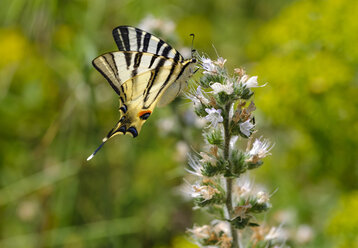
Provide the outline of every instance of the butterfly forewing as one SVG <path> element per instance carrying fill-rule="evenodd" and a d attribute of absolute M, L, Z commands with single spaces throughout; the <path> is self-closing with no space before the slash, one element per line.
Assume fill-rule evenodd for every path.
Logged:
<path fill-rule="evenodd" d="M 180 53 L 174 49 L 168 44 L 162 40 L 144 31 L 134 27 L 124 26 L 120 26 L 115 28 L 112 33 L 118 48 L 121 51 L 129 51 L 146 52 L 162 56 L 167 58 L 171 58 L 176 61 L 183 62 L 184 60 Z"/>

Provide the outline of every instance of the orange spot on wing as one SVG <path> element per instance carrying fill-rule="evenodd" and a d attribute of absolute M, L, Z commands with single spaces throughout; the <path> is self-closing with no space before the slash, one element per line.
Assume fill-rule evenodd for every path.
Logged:
<path fill-rule="evenodd" d="M 140 111 L 138 114 L 138 118 L 139 117 L 147 113 L 151 114 L 153 112 L 150 110 L 142 110 L 144 111 Z"/>

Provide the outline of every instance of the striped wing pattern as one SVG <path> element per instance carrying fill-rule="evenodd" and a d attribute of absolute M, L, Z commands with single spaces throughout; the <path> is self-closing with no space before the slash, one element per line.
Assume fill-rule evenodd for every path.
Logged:
<path fill-rule="evenodd" d="M 168 44 L 162 40 L 144 31 L 134 27 L 124 26 L 120 26 L 115 28 L 112 33 L 116 43 L 119 51 L 129 51 L 146 52 L 162 56 L 168 58 L 174 59 L 175 62 L 183 62 L 184 58 L 174 49 Z"/>
<path fill-rule="evenodd" d="M 113 30 L 113 35 L 119 51 L 107 53 L 95 58 L 92 62 L 93 66 L 105 77 L 113 89 L 119 96 L 120 102 L 121 118 L 115 126 L 103 140 L 103 144 L 87 159 L 90 160 L 108 139 L 118 134 L 123 134 L 130 133 L 134 138 L 138 135 L 142 126 L 154 109 L 157 104 L 162 105 L 171 101 L 179 92 L 181 88 L 181 84 L 192 74 L 190 65 L 195 64 L 195 59 L 184 60 L 178 51 L 162 40 L 144 31 L 134 27 L 126 26 L 119 26 Z M 164 99 L 163 94 L 168 96 Z"/>
<path fill-rule="evenodd" d="M 158 75 L 162 75 L 162 70 L 170 68 L 173 72 L 177 70 L 175 69 L 184 67 L 179 63 L 175 63 L 173 59 L 169 59 L 162 56 L 159 56 L 148 53 L 134 52 L 113 52 L 102 55 L 96 58 L 93 62 L 94 67 L 105 77 L 115 91 L 120 97 L 121 103 L 124 104 L 135 100 L 143 96 L 143 107 L 148 109 L 153 102 L 147 100 L 154 98 L 149 95 L 154 95 L 156 99 L 162 91 L 159 88 L 158 94 L 154 94 L 159 84 L 163 87 L 163 88 L 175 79 L 172 75 L 163 81 L 164 80 L 158 80 Z M 147 80 L 143 79 L 142 74 L 150 75 Z M 130 57 L 130 61 L 127 63 L 126 57 Z"/>

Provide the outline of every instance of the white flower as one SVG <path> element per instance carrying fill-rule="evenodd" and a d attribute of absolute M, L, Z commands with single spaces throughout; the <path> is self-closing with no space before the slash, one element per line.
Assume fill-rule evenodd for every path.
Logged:
<path fill-rule="evenodd" d="M 218 247 L 223 248 L 231 248 L 232 246 L 232 239 L 233 239 L 230 234 L 230 227 L 228 222 L 221 221 L 219 222 L 213 226 L 213 230 L 217 237 L 218 237 L 218 241 L 216 244 L 220 245 L 218 246 L 205 246 L 214 248 Z"/>
<path fill-rule="evenodd" d="M 210 236 L 212 231 L 210 226 L 209 225 L 205 225 L 201 227 L 199 226 L 195 226 L 187 231 L 191 232 L 194 237 L 198 239 L 208 239 Z"/>
<path fill-rule="evenodd" d="M 193 95 L 189 93 L 189 94 L 186 95 L 187 98 L 193 102 L 194 109 L 195 108 L 197 107 L 200 106 L 201 103 L 199 99 L 198 99 L 196 95 Z"/>
<path fill-rule="evenodd" d="M 239 83 L 243 84 L 243 86 L 246 82 L 248 78 L 248 77 L 245 73 L 240 79 Z"/>
<path fill-rule="evenodd" d="M 238 206 L 234 208 L 235 217 L 237 217 L 246 218 L 248 215 L 248 209 L 249 211 L 252 207 L 253 206 L 249 203 L 245 203 L 247 204 L 241 205 L 239 204 Z"/>
<path fill-rule="evenodd" d="M 232 136 L 231 140 L 230 141 L 230 149 L 232 150 L 234 147 L 238 139 L 238 136 Z"/>
<path fill-rule="evenodd" d="M 228 222 L 224 221 L 217 220 L 213 220 L 211 223 L 212 226 L 213 224 L 213 228 L 214 232 L 218 233 L 219 234 L 221 232 L 225 232 L 223 233 L 229 234 L 230 232 L 230 226 Z"/>
<path fill-rule="evenodd" d="M 231 238 L 229 234 L 230 232 L 230 227 L 228 222 L 214 220 L 211 225 L 198 226 L 194 226 L 193 228 L 188 230 L 194 238 L 200 241 L 201 240 L 210 240 L 211 244 L 212 243 L 216 245 L 210 245 L 204 247 L 216 248 L 220 246 L 220 248 L 228 248 L 232 247 L 232 236 Z M 202 248 L 203 246 L 198 245 Z"/>
<path fill-rule="evenodd" d="M 266 233 L 265 239 L 266 241 L 279 240 L 283 240 L 287 239 L 287 234 L 283 231 L 281 227 L 272 227 L 268 233 L 267 235 Z"/>
<path fill-rule="evenodd" d="M 232 243 L 233 238 L 228 234 L 226 233 L 219 233 L 220 236 L 219 236 L 217 244 L 221 245 L 219 246 L 213 246 L 212 248 L 220 247 L 221 248 L 231 248 L 233 246 Z M 208 248 L 210 247 L 208 246 L 207 246 Z"/>
<path fill-rule="evenodd" d="M 188 145 L 187 143 L 183 141 L 178 141 L 176 145 L 176 150 L 175 159 L 180 162 L 184 162 L 186 160 L 190 150 Z"/>
<path fill-rule="evenodd" d="M 247 88 L 258 87 L 257 76 L 252 76 L 254 77 L 250 77 L 245 83 L 245 85 Z"/>
<path fill-rule="evenodd" d="M 175 129 L 176 123 L 174 119 L 175 118 L 163 118 L 158 120 L 156 124 L 159 130 L 160 130 L 160 134 L 164 136 L 166 135 Z"/>
<path fill-rule="evenodd" d="M 257 80 L 257 78 L 259 77 L 255 76 L 248 78 L 247 74 L 246 76 L 245 74 L 241 79 L 240 81 L 243 85 L 244 86 L 248 88 L 262 87 L 266 86 L 266 84 L 259 86 Z"/>
<path fill-rule="evenodd" d="M 206 120 L 211 122 L 211 125 L 215 128 L 217 127 L 218 123 L 224 122 L 223 121 L 223 117 L 221 115 L 221 109 L 218 109 L 218 110 L 214 108 L 208 109 L 210 108 L 206 108 L 205 110 L 208 114 L 205 118 Z"/>
<path fill-rule="evenodd" d="M 220 192 L 219 190 L 211 186 L 207 185 L 203 185 L 195 184 L 196 185 L 192 185 L 192 191 L 191 196 L 195 198 L 199 197 L 204 199 L 205 200 L 209 200 L 213 198 L 215 194 L 219 194 Z"/>
<path fill-rule="evenodd" d="M 289 225 L 294 223 L 296 220 L 296 213 L 295 211 L 291 209 L 290 210 L 286 209 L 288 210 L 284 210 L 276 211 L 276 212 L 274 216 L 276 222 L 284 223 Z"/>
<path fill-rule="evenodd" d="M 202 172 L 203 167 L 202 166 L 198 159 L 193 157 L 193 156 L 189 154 L 188 159 L 188 163 L 190 167 L 190 169 L 186 169 L 188 172 L 194 175 L 201 177 L 203 177 Z"/>
<path fill-rule="evenodd" d="M 299 225 L 296 235 L 296 239 L 299 243 L 304 244 L 302 243 L 307 243 L 313 239 L 314 233 L 312 228 L 308 225 L 303 224 L 305 225 Z"/>
<path fill-rule="evenodd" d="M 186 95 L 186 97 L 192 101 L 194 106 L 194 107 L 198 107 L 201 104 L 209 105 L 209 100 L 203 95 L 202 91 L 201 86 L 198 86 L 195 93 L 193 93 L 193 92 Z"/>
<path fill-rule="evenodd" d="M 223 68 L 225 63 L 226 63 L 227 60 L 221 57 L 219 57 L 214 63 L 220 67 Z"/>
<path fill-rule="evenodd" d="M 227 222 L 215 220 L 209 225 L 199 226 L 195 226 L 191 229 L 188 229 L 188 230 L 194 238 L 200 241 L 201 240 L 206 240 L 206 243 L 209 239 L 211 243 L 216 244 L 214 245 L 208 245 L 204 247 L 217 248 L 219 247 L 222 248 L 228 248 L 232 247 L 232 236 L 231 238 L 229 234 L 230 232 L 230 226 L 228 222 Z M 201 246 L 198 244 L 201 248 L 202 247 L 204 246 Z"/>
<path fill-rule="evenodd" d="M 201 103 L 206 105 L 209 104 L 209 100 L 203 95 L 202 91 L 201 86 L 198 86 L 196 93 L 197 98 L 201 101 Z"/>
<path fill-rule="evenodd" d="M 200 156 L 203 158 L 199 160 L 201 163 L 209 163 L 213 165 L 215 165 L 216 164 L 216 160 L 212 157 L 207 154 L 208 153 L 200 152 Z"/>
<path fill-rule="evenodd" d="M 230 119 L 232 119 L 234 115 L 234 104 L 231 104 L 230 111 L 229 110 L 229 115 Z"/>
<path fill-rule="evenodd" d="M 241 77 L 245 75 L 245 70 L 242 68 L 235 68 L 234 70 L 235 74 L 239 75 Z"/>
<path fill-rule="evenodd" d="M 255 162 L 254 163 L 261 159 L 267 157 L 265 156 L 271 155 L 270 151 L 273 147 L 270 142 L 266 139 L 262 141 L 261 140 L 261 136 L 260 138 L 255 140 L 251 149 L 248 153 L 247 153 L 249 157 L 250 158 L 245 161 L 251 162 Z"/>
<path fill-rule="evenodd" d="M 173 33 L 175 29 L 175 23 L 169 20 L 165 20 L 157 18 L 151 15 L 147 15 L 144 19 L 142 19 L 138 26 L 138 27 L 149 32 L 153 32 L 158 30 L 162 32 L 163 32 L 163 34 L 169 35 L 173 34 Z"/>
<path fill-rule="evenodd" d="M 204 70 L 203 74 L 216 74 L 217 72 L 217 67 L 212 60 L 208 58 L 202 57 L 201 60 L 202 67 Z"/>
<path fill-rule="evenodd" d="M 239 198 L 249 196 L 253 190 L 253 183 L 246 177 L 244 177 L 239 180 L 237 180 L 237 184 L 234 189 L 235 191 L 235 195 L 239 197 Z"/>
<path fill-rule="evenodd" d="M 212 90 L 213 88 L 213 93 L 216 94 L 221 93 L 219 92 L 224 92 L 228 95 L 232 94 L 234 90 L 233 85 L 233 83 L 229 81 L 228 80 L 226 84 L 222 84 L 217 82 L 211 85 Z"/>
<path fill-rule="evenodd" d="M 248 119 L 248 120 L 244 122 L 239 124 L 239 126 L 241 133 L 242 133 L 246 136 L 249 137 L 251 133 L 251 131 L 254 127 L 254 124 L 252 124 L 250 119 Z"/>
<path fill-rule="evenodd" d="M 268 203 L 269 201 L 269 196 L 266 192 L 262 191 L 259 191 L 256 195 L 257 199 L 257 203 L 261 204 Z"/>

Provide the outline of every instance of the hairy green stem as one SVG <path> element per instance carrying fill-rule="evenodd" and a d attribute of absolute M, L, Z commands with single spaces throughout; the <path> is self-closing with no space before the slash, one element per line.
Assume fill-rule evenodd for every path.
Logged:
<path fill-rule="evenodd" d="M 229 114 L 231 105 L 233 103 L 230 103 L 225 106 L 224 115 L 223 125 L 224 127 L 224 158 L 227 162 L 229 158 L 230 146 L 230 141 L 231 137 L 230 130 L 230 118 Z M 229 177 L 227 178 L 226 179 L 226 206 L 228 214 L 228 218 L 232 220 L 233 214 L 232 193 L 232 189 L 233 179 Z M 238 248 L 238 237 L 236 228 L 231 223 L 230 225 L 231 233 L 233 240 L 233 244 L 232 248 Z M 231 168 L 229 168 L 230 170 L 231 172 Z"/>

